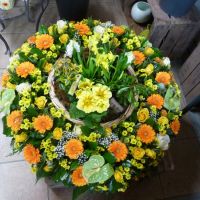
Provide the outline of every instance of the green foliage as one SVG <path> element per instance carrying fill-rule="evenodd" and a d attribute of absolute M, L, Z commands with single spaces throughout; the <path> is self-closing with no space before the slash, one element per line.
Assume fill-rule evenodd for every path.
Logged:
<path fill-rule="evenodd" d="M 11 131 L 11 129 L 7 126 L 7 122 L 6 117 L 5 115 L 2 119 L 3 127 L 3 134 L 10 137 L 12 136 Z"/>
<path fill-rule="evenodd" d="M 181 97 L 179 93 L 173 86 L 169 86 L 165 95 L 164 102 L 164 107 L 171 111 L 175 110 L 179 110 L 180 108 L 180 101 Z"/>
<path fill-rule="evenodd" d="M 88 183 L 102 183 L 109 179 L 114 173 L 114 171 L 111 165 L 108 163 L 104 165 L 105 162 L 104 157 L 103 157 L 99 155 L 92 155 L 88 161 L 84 163 L 83 168 L 83 175 L 88 181 Z"/>
<path fill-rule="evenodd" d="M 39 28 L 38 32 L 41 34 L 47 34 L 48 32 L 48 30 L 46 26 L 45 25 L 41 25 Z"/>
<path fill-rule="evenodd" d="M 4 113 L 4 115 L 6 115 L 10 113 L 10 107 L 12 103 L 15 98 L 15 91 L 12 89 L 4 89 L 0 91 L 0 112 Z"/>
<path fill-rule="evenodd" d="M 103 156 L 108 163 L 113 164 L 116 162 L 116 159 L 114 155 L 108 152 L 106 152 Z"/>

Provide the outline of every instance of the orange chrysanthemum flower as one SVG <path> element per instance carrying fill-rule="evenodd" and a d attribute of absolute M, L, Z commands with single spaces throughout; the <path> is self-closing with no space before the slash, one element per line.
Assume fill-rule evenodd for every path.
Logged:
<path fill-rule="evenodd" d="M 86 35 L 88 35 L 90 31 L 90 29 L 86 24 L 80 23 L 76 23 L 74 26 L 75 28 L 81 36 Z"/>
<path fill-rule="evenodd" d="M 158 94 L 153 94 L 147 98 L 147 102 L 148 104 L 156 106 L 157 109 L 161 109 L 164 103 L 164 100 L 162 96 Z"/>
<path fill-rule="evenodd" d="M 142 52 L 138 51 L 133 51 L 133 54 L 135 57 L 134 61 L 133 61 L 135 65 L 139 65 L 143 63 L 145 59 L 145 56 Z"/>
<path fill-rule="evenodd" d="M 164 83 L 162 84 L 166 85 L 170 84 L 171 78 L 170 74 L 166 72 L 158 72 L 156 75 L 156 76 L 155 80 L 159 83 Z"/>
<path fill-rule="evenodd" d="M 123 27 L 119 26 L 113 26 L 112 31 L 114 33 L 119 34 L 117 35 L 122 35 L 125 31 Z"/>
<path fill-rule="evenodd" d="M 128 150 L 125 144 L 120 141 L 115 141 L 113 142 L 109 145 L 108 150 L 109 152 L 113 153 L 116 158 L 117 162 L 119 162 L 125 160 L 127 156 L 128 152 Z"/>
<path fill-rule="evenodd" d="M 180 121 L 177 119 L 175 119 L 175 120 L 171 122 L 170 127 L 175 135 L 177 135 L 179 133 L 180 129 Z"/>
<path fill-rule="evenodd" d="M 25 78 L 34 71 L 35 67 L 32 63 L 27 61 L 28 62 L 24 62 L 20 64 L 20 65 L 16 67 L 16 71 L 17 75 L 23 78 Z"/>
<path fill-rule="evenodd" d="M 83 176 L 82 174 L 83 168 L 84 167 L 80 166 L 74 170 L 71 177 L 72 179 L 72 183 L 76 186 L 81 187 L 79 186 L 83 186 L 87 184 L 87 182 Z"/>
<path fill-rule="evenodd" d="M 51 36 L 47 34 L 42 34 L 44 35 L 38 35 L 36 38 L 36 42 L 35 40 L 36 46 L 37 48 L 42 49 L 46 49 L 50 48 L 53 44 L 54 42 L 54 38 Z"/>
<path fill-rule="evenodd" d="M 6 86 L 8 82 L 10 77 L 9 78 L 9 73 L 7 71 L 3 73 L 1 79 L 1 83 L 2 87 L 6 87 Z"/>
<path fill-rule="evenodd" d="M 155 132 L 153 128 L 149 125 L 145 124 L 142 124 L 137 131 L 137 135 L 141 140 L 142 142 L 148 144 L 154 141 L 155 137 Z"/>
<path fill-rule="evenodd" d="M 34 119 L 33 124 L 34 129 L 37 131 L 42 134 L 44 133 L 48 130 L 50 130 L 53 126 L 53 120 L 47 115 L 39 115 L 38 117 Z"/>
<path fill-rule="evenodd" d="M 21 111 L 17 110 L 13 111 L 10 113 L 11 114 L 7 116 L 7 126 L 11 128 L 13 132 L 14 131 L 16 132 L 20 130 L 21 122 L 22 124 L 23 115 Z"/>
<path fill-rule="evenodd" d="M 31 144 L 27 144 L 24 148 L 23 152 L 24 154 L 24 159 L 31 164 L 36 164 L 40 162 L 40 158 L 41 156 L 39 151 L 40 150 L 36 148 Z"/>
<path fill-rule="evenodd" d="M 77 139 L 70 139 L 65 145 L 65 152 L 67 156 L 71 159 L 77 159 L 79 155 L 83 153 L 84 150 L 83 145 L 81 141 Z"/>
<path fill-rule="evenodd" d="M 28 43 L 31 44 L 35 44 L 36 40 L 36 36 L 30 36 L 27 40 Z"/>

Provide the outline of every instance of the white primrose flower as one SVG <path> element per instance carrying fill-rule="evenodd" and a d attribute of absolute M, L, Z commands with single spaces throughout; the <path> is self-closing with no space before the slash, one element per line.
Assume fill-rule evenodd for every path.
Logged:
<path fill-rule="evenodd" d="M 131 52 L 126 52 L 125 54 L 127 57 L 128 58 L 127 63 L 130 64 L 132 63 L 135 58 L 134 54 L 130 51 Z"/>
<path fill-rule="evenodd" d="M 171 65 L 170 60 L 168 57 L 163 57 L 163 64 L 166 66 L 170 66 Z"/>
<path fill-rule="evenodd" d="M 20 94 L 22 94 L 25 90 L 29 90 L 31 88 L 31 84 L 27 82 L 23 83 L 22 83 L 16 86 L 16 91 Z"/>
<path fill-rule="evenodd" d="M 66 27 L 67 22 L 63 20 L 59 20 L 58 22 L 57 20 L 57 24 L 58 32 L 62 32 Z"/>
<path fill-rule="evenodd" d="M 66 53 L 65 54 L 66 56 L 71 58 L 73 54 L 73 51 L 75 48 L 76 52 L 80 52 L 80 45 L 78 44 L 79 43 L 73 40 L 70 40 L 70 41 L 66 47 Z"/>
<path fill-rule="evenodd" d="M 94 27 L 94 33 L 99 33 L 97 34 L 103 35 L 104 31 L 105 33 L 105 28 L 103 26 L 99 25 L 98 25 Z"/>
<path fill-rule="evenodd" d="M 163 150 L 168 150 L 170 141 L 170 137 L 167 135 L 165 135 L 157 134 L 157 138 L 159 143 L 159 147 Z"/>

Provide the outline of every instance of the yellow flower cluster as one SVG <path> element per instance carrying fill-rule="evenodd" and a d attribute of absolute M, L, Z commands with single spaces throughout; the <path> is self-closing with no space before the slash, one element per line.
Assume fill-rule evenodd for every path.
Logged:
<path fill-rule="evenodd" d="M 25 119 L 27 118 L 23 119 L 23 121 L 20 127 L 21 129 L 28 130 L 30 128 L 32 128 L 32 123 L 28 120 L 30 119 Z"/>
<path fill-rule="evenodd" d="M 79 83 L 79 90 L 76 91 L 76 97 L 78 98 L 77 107 L 78 109 L 83 111 L 86 113 L 96 112 L 101 113 L 105 111 L 109 108 L 109 100 L 112 96 L 112 94 L 110 90 L 107 86 L 100 84 L 93 85 L 93 82 L 87 79 L 85 79 Z"/>
<path fill-rule="evenodd" d="M 109 71 L 109 65 L 115 61 L 116 55 L 112 55 L 114 54 L 112 52 L 106 53 L 102 52 L 104 53 L 98 54 L 97 53 L 96 60 L 96 65 L 105 69 L 108 71 Z"/>
<path fill-rule="evenodd" d="M 40 149 L 44 149 L 44 151 L 46 154 L 48 160 L 51 161 L 56 158 L 57 158 L 58 155 L 54 152 L 54 151 L 56 147 L 52 144 L 51 139 L 46 139 L 48 140 L 42 140 L 41 144 Z"/>
<path fill-rule="evenodd" d="M 90 136 L 87 136 L 83 134 L 80 135 L 79 138 L 81 140 L 84 142 L 88 141 L 91 142 L 96 142 L 97 139 L 101 137 L 101 134 L 95 133 L 96 132 L 92 132 L 88 135 Z"/>
<path fill-rule="evenodd" d="M 72 163 L 67 161 L 69 160 L 66 159 L 62 159 L 64 160 L 59 161 L 59 165 L 66 170 L 70 169 L 70 164 Z"/>
<path fill-rule="evenodd" d="M 138 36 L 135 35 L 134 37 L 133 34 L 131 34 L 129 35 L 131 39 L 123 38 L 125 39 L 124 42 L 126 42 L 126 46 L 128 50 L 133 50 L 135 46 L 136 47 L 138 48 L 141 47 L 141 43 L 138 37 Z"/>

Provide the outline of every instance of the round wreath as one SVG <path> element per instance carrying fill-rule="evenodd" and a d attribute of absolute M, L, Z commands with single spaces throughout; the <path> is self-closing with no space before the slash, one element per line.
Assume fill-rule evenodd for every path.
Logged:
<path fill-rule="evenodd" d="M 49 27 L 41 26 L 38 32 L 27 40 L 12 56 L 7 70 L 2 77 L 2 89 L 0 98 L 1 112 L 3 116 L 4 134 L 12 138 L 12 145 L 14 153 L 23 151 L 24 159 L 30 164 L 38 179 L 42 177 L 49 177 L 56 182 L 61 182 L 66 186 L 74 186 L 77 192 L 89 190 L 115 192 L 124 192 L 130 183 L 144 177 L 145 173 L 157 165 L 168 148 L 170 141 L 170 137 L 178 134 L 180 127 L 179 117 L 181 113 L 179 109 L 180 105 L 180 91 L 170 70 L 170 61 L 168 57 L 163 57 L 157 48 L 153 48 L 151 43 L 142 35 L 138 36 L 126 26 L 116 26 L 110 22 L 102 23 L 98 20 L 86 19 L 79 22 L 69 22 L 61 20 Z"/>

